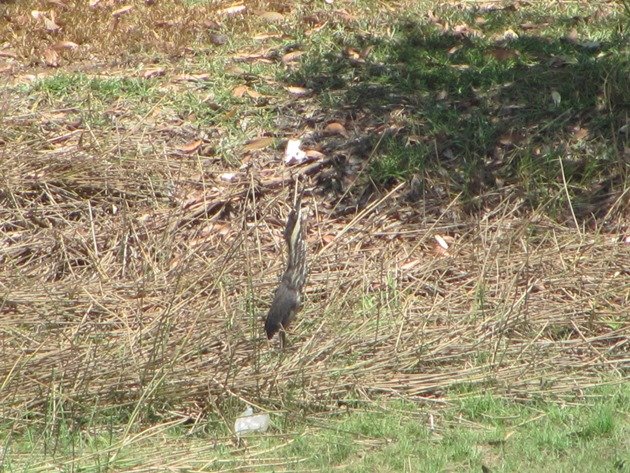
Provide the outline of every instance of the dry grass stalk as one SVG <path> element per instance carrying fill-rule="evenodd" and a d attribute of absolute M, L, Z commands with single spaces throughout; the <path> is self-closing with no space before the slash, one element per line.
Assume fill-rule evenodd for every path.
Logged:
<path fill-rule="evenodd" d="M 601 373 L 628 373 L 628 319 L 620 316 L 628 304 L 630 281 L 626 266 L 628 248 L 600 233 L 580 234 L 536 216 L 526 220 L 512 216 L 515 207 L 506 202 L 503 213 L 474 223 L 455 222 L 444 215 L 421 220 L 394 194 L 354 221 L 321 214 L 308 243 L 321 253 L 313 260 L 304 313 L 287 354 L 281 355 L 263 338 L 261 317 L 280 268 L 281 235 L 284 209 L 276 187 L 265 188 L 255 201 L 247 200 L 248 186 L 219 194 L 208 189 L 202 202 L 192 205 L 178 195 L 195 173 L 195 165 L 185 167 L 165 156 L 163 161 L 96 159 L 79 151 L 22 158 L 27 151 L 16 144 L 12 159 L 2 160 L 3 190 L 1 249 L 2 404 L 11 413 L 43 406 L 53 397 L 81 406 L 151 403 L 185 411 L 214 398 L 235 397 L 280 406 L 286 392 L 298 392 L 304 402 L 325 406 L 344 398 L 382 393 L 398 396 L 439 396 L 444 389 L 459 383 L 480 383 L 519 398 L 541 392 L 559 394 L 593 382 Z M 435 254 L 431 235 L 438 231 L 456 237 L 448 255 Z M 333 243 L 320 237 L 337 234 Z"/>

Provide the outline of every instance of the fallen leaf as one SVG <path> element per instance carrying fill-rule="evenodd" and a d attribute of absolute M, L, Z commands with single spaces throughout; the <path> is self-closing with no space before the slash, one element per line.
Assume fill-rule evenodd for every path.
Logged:
<path fill-rule="evenodd" d="M 322 241 L 325 245 L 327 245 L 331 243 L 335 240 L 335 235 L 331 234 L 326 234 L 321 237 Z"/>
<path fill-rule="evenodd" d="M 324 132 L 329 135 L 335 135 L 337 134 L 345 137 L 349 136 L 344 126 L 340 123 L 336 122 L 331 122 L 333 123 L 329 123 L 324 129 Z"/>
<path fill-rule="evenodd" d="M 289 52 L 282 56 L 282 62 L 286 64 L 296 62 L 300 59 L 299 58 L 305 53 L 302 51 L 297 50 L 295 51 Z"/>
<path fill-rule="evenodd" d="M 211 19 L 208 19 L 203 22 L 203 26 L 208 29 L 213 30 L 219 30 L 221 27 L 221 25 L 217 22 L 216 21 Z"/>
<path fill-rule="evenodd" d="M 289 86 L 285 87 L 287 91 L 294 95 L 298 96 L 302 96 L 310 94 L 312 90 L 307 88 L 296 86 Z"/>
<path fill-rule="evenodd" d="M 244 13 L 246 10 L 246 6 L 243 4 L 237 4 L 226 8 L 218 10 L 217 13 L 221 15 L 232 16 L 237 14 Z"/>
<path fill-rule="evenodd" d="M 277 33 L 261 33 L 254 36 L 253 35 L 253 39 L 257 41 L 263 41 L 269 39 L 279 39 L 283 37 L 283 34 Z"/>
<path fill-rule="evenodd" d="M 526 30 L 530 30 L 535 29 L 542 26 L 545 26 L 545 24 L 538 24 L 531 22 L 525 22 L 519 25 L 521 29 Z"/>
<path fill-rule="evenodd" d="M 52 48 L 48 48 L 43 52 L 44 58 L 44 62 L 47 66 L 52 67 L 58 67 L 59 65 L 59 56 L 57 52 L 53 49 Z"/>
<path fill-rule="evenodd" d="M 500 47 L 495 47 L 488 50 L 488 54 L 489 54 L 496 59 L 502 61 L 515 58 L 519 56 L 520 54 L 518 51 L 511 49 Z"/>
<path fill-rule="evenodd" d="M 573 131 L 573 137 L 578 141 L 584 140 L 584 139 L 588 138 L 589 134 L 589 130 L 585 128 L 580 127 L 576 127 Z"/>
<path fill-rule="evenodd" d="M 232 91 L 232 95 L 237 98 L 241 98 L 242 97 L 246 94 L 249 89 L 246 85 L 240 85 L 235 87 Z"/>
<path fill-rule="evenodd" d="M 503 40 L 510 41 L 515 40 L 519 38 L 519 35 L 511 29 L 507 29 L 501 36 L 502 41 Z"/>
<path fill-rule="evenodd" d="M 352 22 L 356 20 L 356 17 L 347 11 L 342 9 L 334 11 L 334 15 L 339 18 L 346 22 Z"/>
<path fill-rule="evenodd" d="M 44 21 L 45 29 L 50 32 L 58 32 L 61 28 L 60 26 L 56 24 L 54 20 L 46 17 L 43 18 Z"/>
<path fill-rule="evenodd" d="M 149 79 L 162 76 L 166 73 L 164 68 L 153 68 L 155 69 L 150 69 L 146 70 L 142 73 L 142 77 L 145 79 Z"/>
<path fill-rule="evenodd" d="M 313 149 L 307 149 L 309 150 L 305 150 L 306 156 L 310 159 L 321 159 L 325 158 L 325 154 Z"/>
<path fill-rule="evenodd" d="M 579 38 L 578 32 L 576 28 L 573 28 L 565 37 L 566 40 L 572 43 L 577 43 L 577 42 Z"/>
<path fill-rule="evenodd" d="M 263 95 L 254 90 L 250 88 L 247 88 L 246 94 L 250 97 L 255 99 L 264 97 L 263 96 Z"/>
<path fill-rule="evenodd" d="M 117 18 L 118 18 L 128 13 L 133 9 L 133 5 L 127 5 L 125 6 L 113 11 L 111 14 L 112 17 Z"/>
<path fill-rule="evenodd" d="M 274 139 L 271 137 L 260 137 L 249 141 L 244 147 L 244 150 L 248 151 L 259 150 L 263 149 L 273 144 Z"/>
<path fill-rule="evenodd" d="M 561 101 L 561 97 L 560 93 L 555 90 L 551 92 L 551 96 L 555 106 L 557 107 L 560 105 Z"/>
<path fill-rule="evenodd" d="M 358 60 L 362 57 L 361 56 L 359 51 L 353 48 L 349 47 L 347 47 L 344 52 L 347 57 L 354 60 Z"/>
<path fill-rule="evenodd" d="M 437 242 L 444 250 L 448 250 L 449 248 L 449 246 L 445 239 L 445 238 L 438 234 L 437 234 L 434 236 Z"/>
<path fill-rule="evenodd" d="M 483 37 L 484 36 L 482 32 L 476 29 L 470 27 L 465 23 L 461 23 L 452 28 L 452 32 L 454 36 L 465 38 Z"/>
<path fill-rule="evenodd" d="M 412 269 L 419 264 L 421 264 L 419 260 L 415 258 L 409 258 L 400 263 L 399 270 L 406 271 Z"/>
<path fill-rule="evenodd" d="M 270 11 L 272 12 L 264 12 L 258 16 L 266 21 L 274 23 L 283 22 L 285 18 L 281 13 Z"/>
<path fill-rule="evenodd" d="M 190 82 L 201 82 L 210 80 L 211 77 L 210 74 L 204 74 L 199 74 L 181 75 L 177 76 L 174 78 L 176 82 L 183 82 L 185 81 Z"/>
<path fill-rule="evenodd" d="M 79 48 L 78 44 L 71 41 L 60 41 L 56 43 L 52 46 L 52 47 L 57 50 L 75 50 Z"/>
<path fill-rule="evenodd" d="M 187 154 L 193 153 L 199 149 L 203 143 L 203 141 L 201 140 L 197 140 L 177 148 L 180 151 Z"/>
<path fill-rule="evenodd" d="M 235 180 L 237 176 L 237 174 L 228 172 L 229 173 L 224 173 L 219 176 L 220 180 L 227 182 L 231 182 Z"/>

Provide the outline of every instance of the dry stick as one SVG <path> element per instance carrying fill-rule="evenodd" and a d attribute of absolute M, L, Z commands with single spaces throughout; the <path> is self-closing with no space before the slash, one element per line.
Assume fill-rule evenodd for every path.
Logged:
<path fill-rule="evenodd" d="M 572 216 L 577 230 L 579 234 L 581 234 L 579 224 L 576 217 L 571 200 L 569 192 L 563 164 L 561 157 L 559 155 L 558 160 L 560 165 L 562 178 L 563 182 L 563 186 L 567 199 Z"/>

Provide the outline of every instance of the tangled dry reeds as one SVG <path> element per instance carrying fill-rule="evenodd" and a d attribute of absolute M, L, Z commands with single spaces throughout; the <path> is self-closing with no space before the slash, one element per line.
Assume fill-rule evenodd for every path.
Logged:
<path fill-rule="evenodd" d="M 36 410 L 55 400 L 80 406 L 104 408 L 142 402 L 155 408 L 189 410 L 232 396 L 273 407 L 289 397 L 313 405 L 329 405 L 345 399 L 368 398 L 376 394 L 434 397 L 455 384 L 477 383 L 516 397 L 573 392 L 600 381 L 601 374 L 626 373 L 629 365 L 629 249 L 614 234 L 563 227 L 535 213 L 523 218 L 518 201 L 507 202 L 480 218 L 461 218 L 452 203 L 409 204 L 402 197 L 402 184 L 357 213 L 345 216 L 316 192 L 305 200 L 310 209 L 308 237 L 312 255 L 303 315 L 294 330 L 291 346 L 283 355 L 265 339 L 261 322 L 282 266 L 282 234 L 290 185 L 287 171 L 270 181 L 256 180 L 255 170 L 230 183 L 220 181 L 211 169 L 200 176 L 196 160 L 163 153 L 126 158 L 99 142 L 50 147 L 44 131 L 25 141 L 7 141 L 0 162 L 1 187 L 0 308 L 0 402 L 7 417 Z M 33 119 L 26 115 L 12 117 L 14 130 Z M 435 234 L 450 236 L 448 249 L 435 244 Z"/>

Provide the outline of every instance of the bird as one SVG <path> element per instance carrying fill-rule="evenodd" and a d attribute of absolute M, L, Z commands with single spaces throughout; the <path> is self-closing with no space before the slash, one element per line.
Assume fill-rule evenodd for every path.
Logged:
<path fill-rule="evenodd" d="M 295 318 L 302 306 L 302 291 L 307 279 L 308 270 L 306 254 L 305 226 L 302 214 L 301 202 L 304 189 L 295 197 L 291 212 L 289 214 L 283 236 L 287 246 L 287 265 L 275 293 L 265 321 L 265 332 L 270 341 L 276 333 L 280 332 L 280 346 L 282 350 L 286 343 L 286 329 Z"/>

